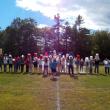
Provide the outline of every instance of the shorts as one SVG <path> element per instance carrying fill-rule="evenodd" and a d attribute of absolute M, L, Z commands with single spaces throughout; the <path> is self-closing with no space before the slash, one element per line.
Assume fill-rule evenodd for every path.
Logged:
<path fill-rule="evenodd" d="M 44 68 L 48 68 L 48 65 L 44 65 Z"/>
<path fill-rule="evenodd" d="M 34 63 L 34 67 L 37 68 L 38 66 L 38 64 L 36 63 Z"/>
<path fill-rule="evenodd" d="M 56 70 L 56 69 L 51 69 L 52 73 L 58 72 Z"/>

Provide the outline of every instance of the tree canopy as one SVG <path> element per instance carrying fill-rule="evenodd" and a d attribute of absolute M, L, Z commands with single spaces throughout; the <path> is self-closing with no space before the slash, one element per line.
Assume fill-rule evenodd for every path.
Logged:
<path fill-rule="evenodd" d="M 90 30 L 81 26 L 84 22 L 84 21 L 83 17 L 79 15 L 76 19 L 73 26 L 71 27 L 68 21 L 65 21 L 64 25 L 61 25 L 60 20 L 59 23 L 59 28 L 58 25 L 56 30 L 55 25 L 51 27 L 39 28 L 36 21 L 34 19 L 30 18 L 23 19 L 19 18 L 14 19 L 10 25 L 5 30 L 1 30 L 0 28 L 0 48 L 3 48 L 3 52 L 6 53 L 10 53 L 15 56 L 18 55 L 24 54 L 38 52 L 36 53 L 47 52 L 45 51 L 49 52 L 54 50 L 55 49 L 59 52 L 67 53 L 71 52 L 75 54 L 79 54 L 78 53 L 83 57 L 88 56 L 92 54 L 93 55 L 98 52 L 102 58 L 109 57 L 110 59 L 110 53 L 108 50 L 110 47 L 110 33 L 107 31 L 97 31 L 93 34 L 90 34 Z M 61 31 L 60 29 L 61 27 Z"/>

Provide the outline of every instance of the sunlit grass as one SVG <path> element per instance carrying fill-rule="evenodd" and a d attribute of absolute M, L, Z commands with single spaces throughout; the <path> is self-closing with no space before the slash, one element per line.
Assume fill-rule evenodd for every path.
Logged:
<path fill-rule="evenodd" d="M 44 78 L 40 75 L 36 74 L 36 73 L 32 75 L 28 74 L 23 74 L 5 73 L 1 73 L 0 76 L 0 110 L 56 110 L 56 82 L 51 80 L 50 81 L 50 77 Z M 61 110 L 110 110 L 110 75 L 105 76 L 104 73 L 104 69 L 102 66 L 100 69 L 100 74 L 102 75 L 78 75 L 78 79 L 73 78 L 68 75 L 61 75 L 59 81 L 60 91 L 59 89 L 60 97 Z"/>
<path fill-rule="evenodd" d="M 17 75 L 9 74 L 0 74 L 0 110 L 33 110 L 53 110 L 55 107 L 56 106 L 55 103 L 56 99 L 55 101 L 54 83 L 48 79 L 45 79 L 41 77 L 43 76 L 35 75 L 29 75 L 15 74 Z"/>

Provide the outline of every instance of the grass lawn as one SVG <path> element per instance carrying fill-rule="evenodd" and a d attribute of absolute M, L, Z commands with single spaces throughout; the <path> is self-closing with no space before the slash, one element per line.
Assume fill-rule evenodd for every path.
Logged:
<path fill-rule="evenodd" d="M 7 73 L 1 73 L 0 76 L 0 110 L 57 110 L 57 92 L 59 92 L 60 110 L 110 110 L 110 75 L 106 76 L 100 75 L 80 75 L 79 74 L 78 79 L 74 79 L 67 75 L 61 75 L 58 81 L 59 83 L 59 91 L 57 91 L 57 86 L 56 88 L 57 81 L 52 81 L 51 82 L 50 77 L 46 78 L 42 78 L 42 75 L 34 74 L 35 75 L 24 74 L 26 75 L 21 74 Z M 101 71 L 102 75 L 104 73 L 102 68 L 101 67 Z"/>

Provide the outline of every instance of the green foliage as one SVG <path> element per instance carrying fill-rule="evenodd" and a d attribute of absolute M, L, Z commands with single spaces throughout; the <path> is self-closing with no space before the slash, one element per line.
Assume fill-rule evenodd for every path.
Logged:
<path fill-rule="evenodd" d="M 66 22 L 64 26 L 61 25 L 61 22 L 59 26 L 64 30 L 61 33 L 55 32 L 55 28 L 57 32 L 58 31 L 57 27 L 54 26 L 50 28 L 49 27 L 43 28 L 39 28 L 37 27 L 37 23 L 34 19 L 30 18 L 22 19 L 18 18 L 14 19 L 10 25 L 4 30 L 0 30 L 0 48 L 3 48 L 4 53 L 11 53 L 15 56 L 16 55 L 27 54 L 28 52 L 31 53 L 36 52 L 40 53 L 46 51 L 52 51 L 55 49 L 61 52 L 67 53 L 68 52 L 72 52 L 75 54 L 79 53 L 83 57 L 88 56 L 92 54 L 93 55 L 98 52 L 99 53 L 101 58 L 105 58 L 106 57 L 110 58 L 110 51 L 107 50 L 110 48 L 110 33 L 106 31 L 97 31 L 92 35 L 90 35 L 90 30 L 81 27 L 81 23 L 82 25 L 84 22 L 83 17 L 79 15 L 76 19 L 75 23 L 74 24 L 72 28 L 69 24 L 69 22 Z M 58 39 L 59 37 L 59 41 Z"/>
<path fill-rule="evenodd" d="M 38 39 L 39 34 L 37 26 L 37 23 L 35 22 L 36 21 L 30 18 L 22 20 L 23 19 L 17 18 L 15 19 L 14 19 L 10 26 L 6 28 L 5 33 L 5 38 L 6 38 L 4 47 L 4 51 L 7 53 L 13 53 L 11 54 L 16 55 L 25 54 L 29 52 L 31 53 L 36 52 L 38 47 L 37 46 L 37 42 L 39 38 Z"/>
<path fill-rule="evenodd" d="M 92 37 L 92 48 L 93 54 L 97 52 L 100 53 L 101 58 L 105 58 L 106 57 L 110 58 L 110 51 L 107 50 L 110 48 L 110 33 L 106 31 L 97 31 Z"/>

